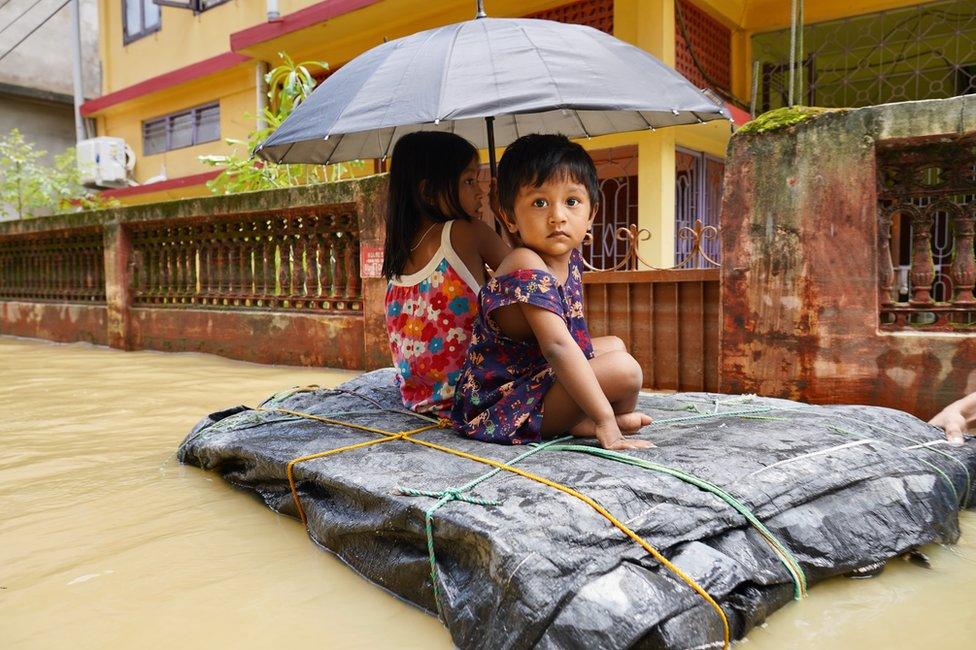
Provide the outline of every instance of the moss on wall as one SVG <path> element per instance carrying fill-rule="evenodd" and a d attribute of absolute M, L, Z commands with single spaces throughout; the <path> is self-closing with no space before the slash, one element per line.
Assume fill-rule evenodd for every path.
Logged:
<path fill-rule="evenodd" d="M 774 109 L 758 116 L 738 129 L 737 133 L 746 134 L 767 132 L 795 125 L 826 113 L 844 111 L 848 109 L 833 109 L 817 107 L 794 106 L 792 107 Z"/>

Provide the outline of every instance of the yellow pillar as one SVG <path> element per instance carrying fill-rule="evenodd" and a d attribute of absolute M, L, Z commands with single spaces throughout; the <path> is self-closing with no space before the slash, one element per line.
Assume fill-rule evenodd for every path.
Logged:
<path fill-rule="evenodd" d="M 639 252 L 643 258 L 656 267 L 666 268 L 674 265 L 675 227 L 675 145 L 674 135 L 666 129 L 641 136 L 638 143 L 638 228 L 650 230 L 651 238 L 640 243 Z"/>
<path fill-rule="evenodd" d="M 640 243 L 639 252 L 648 262 L 661 268 L 674 265 L 675 210 L 675 139 L 669 128 L 660 131 L 636 134 L 635 139 L 638 146 L 638 227 L 651 232 L 651 240 Z M 673 0 L 614 0 L 614 35 L 645 50 L 673 68 L 675 61 L 675 24 Z"/>
<path fill-rule="evenodd" d="M 732 92 L 737 98 L 748 105 L 752 100 L 753 69 L 750 33 L 740 29 L 735 29 L 732 33 L 731 54 Z"/>

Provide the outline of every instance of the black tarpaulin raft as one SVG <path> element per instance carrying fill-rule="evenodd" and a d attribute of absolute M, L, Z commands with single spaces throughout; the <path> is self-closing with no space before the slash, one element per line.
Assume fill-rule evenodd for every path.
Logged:
<path fill-rule="evenodd" d="M 220 473 L 228 482 L 257 492 L 273 510 L 305 519 L 310 536 L 370 580 L 441 618 L 461 648 L 721 648 L 726 635 L 737 638 L 817 581 L 892 558 L 919 544 L 958 539 L 957 511 L 968 505 L 976 446 L 948 447 L 941 431 L 897 410 L 858 406 L 812 406 L 784 400 L 696 393 L 640 396 L 640 407 L 656 421 L 641 434 L 659 445 L 653 449 L 610 454 L 583 441 L 560 439 L 539 446 L 509 447 L 472 442 L 402 409 L 390 369 L 364 375 L 335 389 L 305 388 L 279 393 L 255 409 L 240 406 L 205 417 L 179 447 L 179 460 Z"/>

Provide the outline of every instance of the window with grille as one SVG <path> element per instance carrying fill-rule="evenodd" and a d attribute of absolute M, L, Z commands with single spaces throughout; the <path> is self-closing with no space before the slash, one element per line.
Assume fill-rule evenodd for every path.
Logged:
<path fill-rule="evenodd" d="M 123 42 L 126 44 L 157 31 L 161 28 L 160 8 L 151 0 L 122 0 L 123 16 Z"/>
<path fill-rule="evenodd" d="M 802 52 L 798 57 L 794 74 L 799 78 L 793 102 L 826 107 L 857 107 L 891 102 L 946 98 L 976 92 L 976 15 L 972 0 L 944 0 L 802 26 Z M 753 59 L 759 74 L 757 106 L 763 112 L 788 104 L 790 29 L 756 34 L 752 39 Z"/>
<path fill-rule="evenodd" d="M 698 151 L 676 148 L 675 155 L 676 168 L 675 181 L 675 264 L 681 264 L 693 251 L 693 240 L 677 236 L 683 228 L 693 228 L 696 220 L 701 220 L 703 226 L 719 227 L 719 213 L 721 204 L 725 163 L 723 160 Z M 702 239 L 701 246 L 704 253 L 716 261 L 720 261 L 720 239 Z M 686 268 L 704 267 L 712 266 L 699 256 L 697 260 L 687 263 Z"/>
<path fill-rule="evenodd" d="M 687 0 L 678 0 L 675 4 L 675 69 L 699 88 L 709 88 L 730 92 L 731 88 L 731 32 L 727 27 Z"/>
<path fill-rule="evenodd" d="M 143 122 L 143 156 L 191 146 L 220 139 L 220 123 L 219 104 L 213 103 L 164 116 Z"/>
<path fill-rule="evenodd" d="M 613 0 L 585 0 L 567 4 L 524 16 L 528 18 L 543 19 L 589 26 L 612 35 L 614 24 Z"/>

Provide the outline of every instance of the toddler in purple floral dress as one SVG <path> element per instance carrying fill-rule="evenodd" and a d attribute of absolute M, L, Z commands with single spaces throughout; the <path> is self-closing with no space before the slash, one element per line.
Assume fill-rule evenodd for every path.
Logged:
<path fill-rule="evenodd" d="M 563 136 L 528 134 L 509 146 L 499 164 L 498 196 L 503 222 L 520 241 L 479 293 L 479 314 L 475 320 L 467 358 L 457 383 L 451 419 L 460 432 L 478 440 L 518 445 L 569 432 L 580 437 L 595 437 L 607 449 L 649 448 L 649 441 L 624 437 L 651 423 L 649 417 L 634 410 L 642 381 L 641 367 L 617 339 L 599 342 L 595 351 L 583 316 L 581 243 L 595 216 L 599 192 L 596 170 L 586 151 Z"/>

